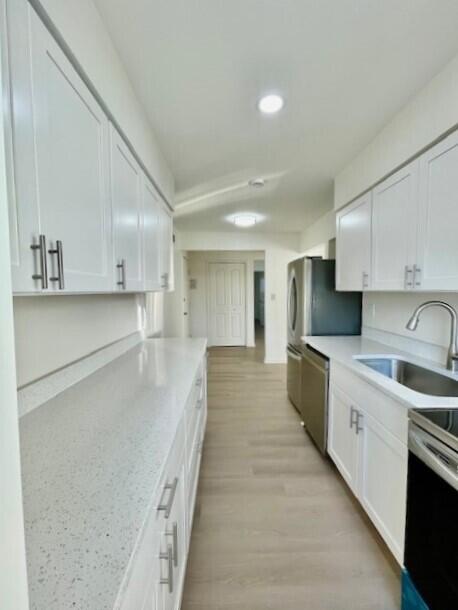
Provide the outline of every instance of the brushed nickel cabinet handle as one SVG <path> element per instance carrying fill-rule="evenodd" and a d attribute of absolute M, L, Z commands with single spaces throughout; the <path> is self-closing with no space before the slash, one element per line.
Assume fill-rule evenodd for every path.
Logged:
<path fill-rule="evenodd" d="M 363 414 L 360 412 L 356 410 L 355 410 L 357 414 L 355 423 L 356 427 L 356 434 L 358 434 L 363 431 L 364 427 L 360 425 L 360 420 L 363 420 L 364 418 Z"/>
<path fill-rule="evenodd" d="M 42 233 L 39 237 L 39 244 L 33 244 L 30 246 L 33 251 L 39 250 L 39 259 L 40 273 L 32 275 L 32 279 L 41 281 L 41 289 L 48 289 L 48 279 L 47 260 L 46 237 Z"/>
<path fill-rule="evenodd" d="M 407 289 L 413 288 L 413 276 L 414 272 L 413 268 L 408 265 L 405 266 L 404 283 L 404 287 Z"/>
<path fill-rule="evenodd" d="M 163 493 L 159 504 L 157 508 L 158 511 L 163 511 L 166 519 L 168 519 L 170 515 L 172 509 L 177 487 L 178 483 L 178 479 L 176 476 L 172 483 L 166 483 L 164 487 Z M 170 491 L 169 499 L 167 503 L 163 503 L 163 497 L 166 491 Z"/>
<path fill-rule="evenodd" d="M 201 377 L 197 379 L 195 383 L 196 387 L 201 387 L 203 382 L 203 378 Z"/>
<path fill-rule="evenodd" d="M 178 526 L 177 522 L 174 522 L 172 527 L 172 531 L 166 531 L 165 535 L 172 538 L 173 558 L 174 566 L 178 568 Z"/>
<path fill-rule="evenodd" d="M 204 399 L 199 399 L 196 403 L 196 409 L 200 410 L 202 406 L 203 400 Z"/>
<path fill-rule="evenodd" d="M 353 406 L 351 406 L 350 411 L 350 420 L 349 425 L 351 430 L 352 429 L 355 422 L 353 417 L 356 410 L 355 410 Z"/>
<path fill-rule="evenodd" d="M 362 287 L 364 288 L 368 288 L 369 284 L 369 275 L 367 272 L 363 271 L 362 276 Z"/>
<path fill-rule="evenodd" d="M 169 275 L 167 272 L 161 275 L 163 282 L 161 285 L 162 288 L 167 289 L 169 288 Z"/>
<path fill-rule="evenodd" d="M 65 287 L 64 273 L 63 256 L 63 246 L 61 241 L 57 239 L 55 248 L 48 251 L 50 255 L 57 255 L 57 276 L 50 277 L 49 280 L 52 282 L 58 282 L 58 288 L 62 291 Z"/>
<path fill-rule="evenodd" d="M 121 287 L 124 291 L 126 288 L 126 260 L 122 258 L 121 262 L 116 265 L 117 269 L 121 271 L 121 277 L 120 275 L 121 280 L 117 281 L 117 285 Z"/>
<path fill-rule="evenodd" d="M 421 287 L 422 283 L 422 269 L 415 264 L 413 268 L 414 279 L 414 283 L 415 287 Z"/>
<path fill-rule="evenodd" d="M 166 553 L 160 553 L 159 558 L 167 561 L 167 571 L 168 573 L 167 578 L 160 578 L 160 584 L 168 586 L 168 590 L 171 595 L 174 589 L 173 572 L 173 553 L 172 546 L 168 545 Z"/>

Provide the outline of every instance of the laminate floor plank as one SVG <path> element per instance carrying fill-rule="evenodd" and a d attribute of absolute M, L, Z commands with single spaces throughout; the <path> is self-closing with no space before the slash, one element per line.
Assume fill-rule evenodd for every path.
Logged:
<path fill-rule="evenodd" d="M 299 417 L 286 396 L 286 366 L 264 364 L 262 342 L 258 336 L 258 348 L 212 348 L 209 355 L 208 420 L 183 601 L 182 610 L 399 610 L 400 580 L 399 569 L 380 537 L 330 461 L 321 456 L 302 429 Z"/>

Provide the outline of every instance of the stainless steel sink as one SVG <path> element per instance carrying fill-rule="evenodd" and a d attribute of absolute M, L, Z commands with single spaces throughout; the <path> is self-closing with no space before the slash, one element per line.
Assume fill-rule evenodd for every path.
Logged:
<path fill-rule="evenodd" d="M 429 395 L 449 397 L 458 397 L 458 380 L 398 358 L 382 357 L 365 357 L 363 358 L 357 358 L 358 361 L 376 371 L 417 392 Z"/>

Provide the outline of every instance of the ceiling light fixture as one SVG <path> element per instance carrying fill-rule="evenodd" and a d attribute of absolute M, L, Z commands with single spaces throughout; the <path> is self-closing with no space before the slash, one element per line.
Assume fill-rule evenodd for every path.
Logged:
<path fill-rule="evenodd" d="M 254 178 L 249 181 L 249 186 L 255 188 L 260 188 L 264 187 L 266 182 L 264 178 Z"/>
<path fill-rule="evenodd" d="M 270 94 L 264 96 L 259 100 L 258 104 L 258 108 L 262 113 L 267 114 L 273 114 L 279 112 L 283 108 L 284 104 L 284 100 L 280 95 L 276 94 Z"/>
<path fill-rule="evenodd" d="M 251 214 L 238 214 L 240 215 L 235 215 L 233 218 L 233 222 L 236 226 L 240 227 L 245 228 L 251 227 L 255 225 L 257 220 L 255 215 Z"/>

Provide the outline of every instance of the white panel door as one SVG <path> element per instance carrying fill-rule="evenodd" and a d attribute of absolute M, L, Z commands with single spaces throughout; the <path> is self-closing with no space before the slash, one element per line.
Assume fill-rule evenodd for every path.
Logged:
<path fill-rule="evenodd" d="M 336 222 L 337 241 L 336 266 L 336 286 L 338 290 L 354 290 L 358 291 L 370 288 L 371 276 L 371 227 L 372 205 L 372 194 L 368 193 L 337 213 Z"/>
<path fill-rule="evenodd" d="M 400 290 L 413 288 L 413 267 L 415 263 L 416 250 L 418 194 L 418 159 L 405 167 L 374 188 L 372 200 L 372 272 L 371 289 L 376 290 Z"/>
<path fill-rule="evenodd" d="M 419 224 L 417 268 L 415 286 L 417 290 L 458 290 L 458 241 L 457 237 L 458 217 L 458 132 L 454 133 L 423 154 L 420 159 L 420 220 Z"/>
<path fill-rule="evenodd" d="M 209 340 L 212 345 L 227 346 L 240 346 L 246 344 L 246 335 L 245 274 L 245 265 L 240 263 L 209 263 L 209 290 L 208 301 L 209 305 L 208 316 Z"/>
<path fill-rule="evenodd" d="M 26 255 L 30 262 L 30 240 L 37 241 L 30 234 L 29 219 L 35 213 L 40 220 L 35 231 L 46 236 L 50 291 L 97 292 L 109 291 L 112 287 L 111 244 L 111 212 L 108 191 L 108 122 L 104 113 L 33 9 L 28 6 L 30 63 L 28 68 L 19 59 L 13 63 L 13 102 L 15 118 L 15 155 L 19 238 L 23 245 L 15 253 L 15 257 Z M 57 242 L 62 244 L 62 265 L 58 265 Z M 27 290 L 28 285 L 18 281 L 17 291 Z M 30 89 L 22 81 L 28 74 L 31 82 Z M 21 101 L 24 115 L 21 123 Z M 19 98 L 21 92 L 26 96 L 24 100 Z M 12 267 L 19 265 L 17 259 Z"/>
<path fill-rule="evenodd" d="M 356 433 L 355 422 L 356 415 L 354 406 L 349 398 L 338 388 L 332 384 L 329 390 L 328 451 L 346 482 L 355 494 L 357 494 L 358 480 L 359 437 Z"/>
<path fill-rule="evenodd" d="M 114 248 L 115 258 L 113 265 L 116 270 L 115 288 L 122 291 L 143 291 L 142 252 L 142 220 L 141 169 L 114 127 L 110 125 L 111 139 L 111 188 L 113 219 Z"/>
<path fill-rule="evenodd" d="M 406 506 L 407 466 L 407 446 L 403 444 L 368 414 L 364 413 L 359 422 L 363 429 L 361 434 L 360 477 L 360 501 L 385 540 L 398 561 L 402 564 L 403 558 Z"/>
<path fill-rule="evenodd" d="M 144 289 L 147 291 L 159 291 L 161 288 L 160 271 L 161 261 L 161 248 L 160 217 L 161 205 L 158 193 L 154 187 L 143 174 L 143 183 L 142 187 L 143 197 L 143 254 L 144 276 Z"/>

